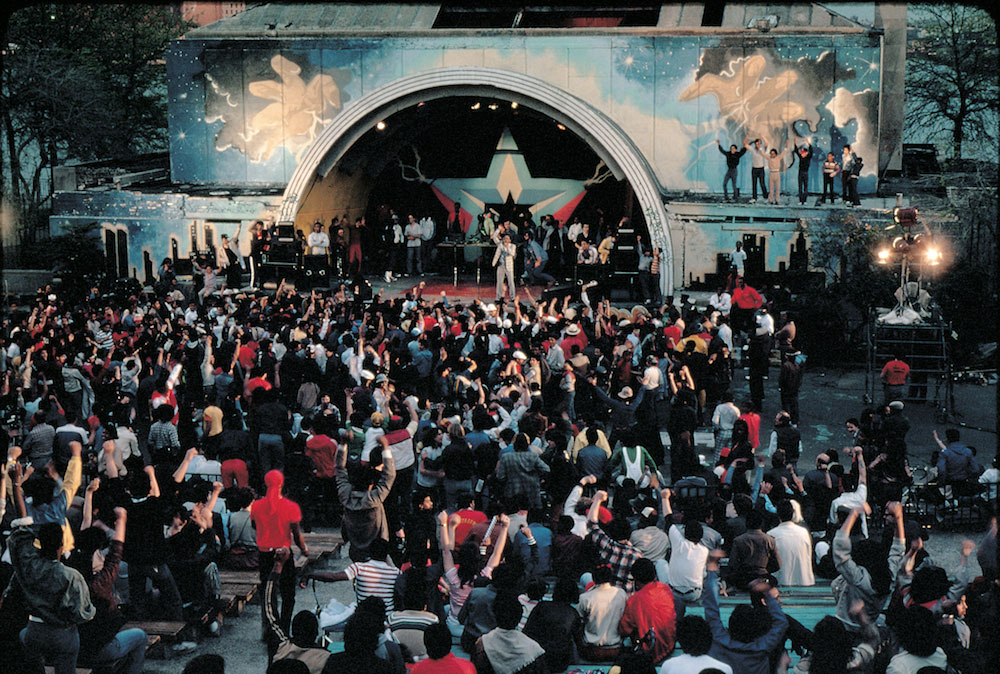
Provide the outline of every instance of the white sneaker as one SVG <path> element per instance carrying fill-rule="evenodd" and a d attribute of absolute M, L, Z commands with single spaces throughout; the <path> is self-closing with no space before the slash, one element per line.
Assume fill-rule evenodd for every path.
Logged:
<path fill-rule="evenodd" d="M 390 271 L 386 271 L 385 274 L 384 278 L 386 283 L 391 283 L 393 279 L 392 276 L 392 272 Z"/>
<path fill-rule="evenodd" d="M 172 649 L 175 652 L 185 652 L 193 650 L 199 645 L 195 642 L 189 641 L 184 641 L 173 646 Z"/>

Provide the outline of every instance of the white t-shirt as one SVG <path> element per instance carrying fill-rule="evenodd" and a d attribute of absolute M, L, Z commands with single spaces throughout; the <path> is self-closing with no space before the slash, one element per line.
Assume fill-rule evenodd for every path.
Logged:
<path fill-rule="evenodd" d="M 734 249 L 731 253 L 732 264 L 737 268 L 742 270 L 745 266 L 745 262 L 747 258 L 747 254 L 745 250 L 741 249 Z"/>
<path fill-rule="evenodd" d="M 848 509 L 861 508 L 867 500 L 867 484 L 859 484 L 856 491 L 852 492 L 845 492 L 831 502 L 829 514 L 829 522 L 833 524 L 837 523 L 837 510 L 842 506 Z M 863 537 L 868 538 L 867 516 L 861 515 L 861 526 Z"/>
<path fill-rule="evenodd" d="M 662 372 L 657 365 L 651 365 L 644 370 L 643 377 L 644 386 L 647 390 L 654 391 L 659 389 L 661 385 Z"/>
<path fill-rule="evenodd" d="M 672 551 L 669 566 L 669 583 L 674 589 L 681 591 L 702 588 L 709 550 L 700 543 L 694 543 L 686 539 L 677 525 L 671 525 L 668 532 Z"/>
<path fill-rule="evenodd" d="M 664 662 L 659 671 L 659 674 L 698 674 L 704 670 L 709 669 L 717 669 L 725 674 L 733 674 L 733 670 L 731 666 L 707 655 L 694 656 L 687 654 L 683 654 L 678 656 L 669 658 Z"/>
<path fill-rule="evenodd" d="M 329 236 L 324 232 L 313 232 L 308 235 L 307 240 L 307 244 L 310 249 L 310 254 L 315 255 L 326 255 L 328 251 L 330 244 Z"/>

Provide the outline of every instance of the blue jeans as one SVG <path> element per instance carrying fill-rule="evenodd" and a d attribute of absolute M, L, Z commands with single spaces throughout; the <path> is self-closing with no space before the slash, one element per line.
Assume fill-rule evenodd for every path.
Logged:
<path fill-rule="evenodd" d="M 284 448 L 282 436 L 277 434 L 269 434 L 261 433 L 258 438 L 258 449 L 260 457 L 261 472 L 265 474 L 272 469 L 282 470 L 284 463 Z"/>
<path fill-rule="evenodd" d="M 144 667 L 145 656 L 147 645 L 147 635 L 142 629 L 133 628 L 120 631 L 100 651 L 92 664 L 99 665 L 109 665 L 122 660 L 125 665 L 119 670 L 125 674 L 142 674 Z"/>
<path fill-rule="evenodd" d="M 20 633 L 20 639 L 25 648 L 26 657 L 32 662 L 40 664 L 51 664 L 55 670 L 55 674 L 75 674 L 80 645 L 78 630 L 76 626 L 66 627 L 57 627 L 31 621 Z"/>
<path fill-rule="evenodd" d="M 545 267 L 545 263 L 541 267 L 527 266 L 526 269 L 527 280 L 529 285 L 540 285 L 554 282 L 554 277 L 544 271 Z"/>
<path fill-rule="evenodd" d="M 733 192 L 733 198 L 739 200 L 739 188 L 737 183 L 738 175 L 738 169 L 734 168 L 728 168 L 723 181 L 724 198 L 729 198 L 728 186 L 731 184 Z"/>

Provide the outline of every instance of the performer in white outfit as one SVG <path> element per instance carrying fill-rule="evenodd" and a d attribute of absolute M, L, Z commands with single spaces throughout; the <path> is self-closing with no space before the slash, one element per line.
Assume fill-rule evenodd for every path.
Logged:
<path fill-rule="evenodd" d="M 323 224 L 317 221 L 313 226 L 313 230 L 309 235 L 307 239 L 307 244 L 309 248 L 309 254 L 322 256 L 326 258 L 329 252 L 330 242 L 329 235 L 323 231 Z"/>
<path fill-rule="evenodd" d="M 496 270 L 496 298 L 499 303 L 503 296 L 503 283 L 506 278 L 509 295 L 511 301 L 515 301 L 515 284 L 514 267 L 517 251 L 516 245 L 512 242 L 510 234 L 506 232 L 505 228 L 498 228 L 494 233 L 494 240 L 497 244 L 497 248 L 493 258 L 492 263 Z"/>

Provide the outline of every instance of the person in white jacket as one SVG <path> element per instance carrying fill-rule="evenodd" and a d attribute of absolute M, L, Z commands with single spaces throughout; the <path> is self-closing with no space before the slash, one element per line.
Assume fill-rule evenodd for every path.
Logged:
<path fill-rule="evenodd" d="M 777 508 L 780 524 L 767 532 L 775 541 L 778 553 L 783 564 L 775 574 L 780 586 L 811 586 L 816 583 L 812 567 L 812 540 L 810 532 L 803 526 L 794 521 L 794 508 L 790 500 L 783 500 L 778 503 Z"/>

